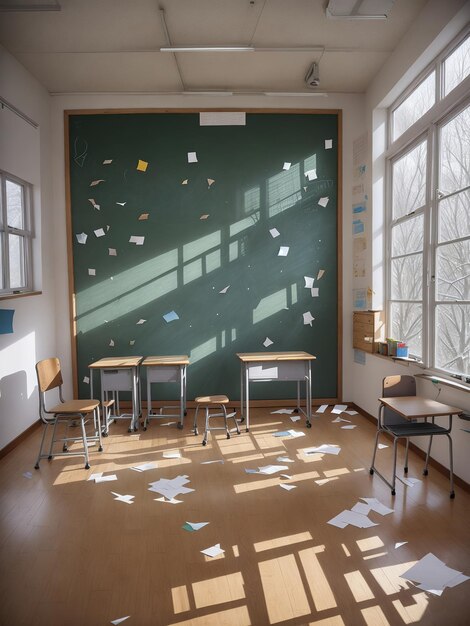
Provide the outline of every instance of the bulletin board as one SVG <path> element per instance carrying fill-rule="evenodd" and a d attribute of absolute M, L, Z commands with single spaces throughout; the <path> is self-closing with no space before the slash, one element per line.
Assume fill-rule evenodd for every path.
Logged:
<path fill-rule="evenodd" d="M 230 110 L 223 125 L 201 125 L 201 111 L 157 111 L 67 111 L 65 117 L 69 271 L 74 377 L 79 397 L 89 397 L 88 363 L 109 356 L 189 355 L 188 401 L 198 395 L 224 393 L 236 402 L 240 396 L 240 366 L 236 352 L 303 350 L 317 356 L 312 365 L 313 399 L 337 399 L 341 385 L 341 115 L 339 111 L 244 111 L 245 124 L 230 124 Z M 296 397 L 296 383 L 271 384 L 269 390 L 253 384 L 253 398 L 287 399 Z M 163 397 L 175 394 L 169 385 Z"/>

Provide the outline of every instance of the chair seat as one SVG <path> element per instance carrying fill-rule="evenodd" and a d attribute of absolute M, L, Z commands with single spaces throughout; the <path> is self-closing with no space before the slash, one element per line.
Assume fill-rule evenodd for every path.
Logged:
<path fill-rule="evenodd" d="M 388 431 L 396 437 L 423 436 L 429 436 L 442 434 L 447 432 L 447 429 L 435 424 L 422 422 L 418 423 L 413 423 L 392 425 L 388 424 L 383 429 Z"/>
<path fill-rule="evenodd" d="M 225 395 L 207 395 L 209 396 L 196 397 L 195 400 L 196 404 L 202 405 L 219 404 L 229 404 L 229 398 Z"/>
<path fill-rule="evenodd" d="M 46 413 L 55 414 L 70 414 L 70 415 L 82 413 L 84 414 L 93 412 L 99 405 L 101 403 L 97 400 L 90 399 L 86 400 L 71 400 L 57 405 L 49 409 Z"/>

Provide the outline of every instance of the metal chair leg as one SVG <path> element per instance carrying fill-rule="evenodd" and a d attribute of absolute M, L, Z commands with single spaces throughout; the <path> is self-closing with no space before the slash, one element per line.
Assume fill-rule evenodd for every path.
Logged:
<path fill-rule="evenodd" d="M 38 456 L 36 461 L 35 468 L 35 469 L 39 469 L 39 464 L 42 457 L 42 452 L 43 446 L 45 439 L 46 432 L 48 428 L 49 424 L 48 423 L 44 423 L 43 433 L 42 435 L 40 447 Z"/>
<path fill-rule="evenodd" d="M 370 468 L 370 472 L 371 476 L 374 472 L 375 466 L 375 460 L 378 447 L 378 441 L 380 433 L 380 429 L 377 429 L 375 441 L 375 445 L 373 455 L 372 462 Z"/>
<path fill-rule="evenodd" d="M 447 436 L 449 443 L 449 463 L 450 469 L 449 467 L 450 477 L 450 485 L 451 489 L 450 494 L 450 498 L 453 499 L 455 498 L 454 486 L 453 471 L 453 444 L 451 436 L 448 434 L 445 436 Z"/>
<path fill-rule="evenodd" d="M 55 441 L 55 437 L 56 429 L 58 421 L 59 421 L 57 417 L 54 420 L 53 426 L 53 430 L 51 440 L 48 458 L 50 461 L 53 457 L 53 453 L 52 455 L 53 450 L 53 446 Z"/>
<path fill-rule="evenodd" d="M 394 437 L 394 459 L 393 468 L 392 485 L 391 494 L 394 495 L 396 494 L 395 489 L 396 473 L 397 453 L 397 443 L 398 439 Z"/>
<path fill-rule="evenodd" d="M 195 435 L 198 435 L 197 422 L 197 418 L 199 406 L 197 404 L 194 415 L 194 419 L 193 430 Z"/>
<path fill-rule="evenodd" d="M 405 457 L 404 472 L 405 474 L 408 473 L 408 461 L 409 443 L 409 438 L 406 438 L 406 444 Z"/>
<path fill-rule="evenodd" d="M 85 461 L 85 469 L 89 469 L 90 467 L 89 462 L 88 451 L 88 447 L 86 435 L 85 425 L 85 421 L 83 416 L 81 416 L 80 421 L 84 449 Z"/>
<path fill-rule="evenodd" d="M 423 471 L 423 475 L 427 476 L 428 474 L 428 465 L 430 454 L 432 444 L 433 440 L 433 435 L 430 435 L 428 448 L 426 456 L 425 465 L 425 467 Z"/>

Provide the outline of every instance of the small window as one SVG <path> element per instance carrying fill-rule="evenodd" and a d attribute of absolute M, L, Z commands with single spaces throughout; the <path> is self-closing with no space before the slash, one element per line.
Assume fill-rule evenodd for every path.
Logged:
<path fill-rule="evenodd" d="M 446 96 L 466 78 L 470 75 L 470 37 L 468 37 L 443 61 L 444 77 L 444 96 Z"/>
<path fill-rule="evenodd" d="M 392 113 L 392 140 L 394 141 L 399 137 L 418 120 L 435 104 L 436 98 L 436 74 L 433 70 L 403 101 Z"/>
<path fill-rule="evenodd" d="M 4 172 L 0 171 L 1 204 L 0 211 L 0 295 L 32 290 L 32 274 L 31 243 L 32 239 L 31 210 L 31 188 L 30 184 Z"/>

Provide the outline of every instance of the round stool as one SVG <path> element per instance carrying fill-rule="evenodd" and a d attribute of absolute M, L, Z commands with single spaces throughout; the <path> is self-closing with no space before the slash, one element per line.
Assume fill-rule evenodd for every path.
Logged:
<path fill-rule="evenodd" d="M 229 398 L 224 395 L 210 395 L 208 396 L 201 396 L 195 398 L 196 407 L 194 417 L 194 434 L 198 436 L 197 421 L 198 409 L 201 407 L 205 409 L 205 429 L 202 443 L 203 447 L 207 444 L 208 432 L 212 430 L 225 430 L 227 439 L 231 438 L 227 422 L 227 418 L 233 418 L 236 428 L 237 434 L 241 434 L 235 416 L 235 411 L 227 416 L 226 406 L 229 402 Z M 210 419 L 215 417 L 224 417 L 224 426 L 216 427 L 210 427 Z M 220 412 L 210 412 L 212 406 L 220 409 Z"/>

